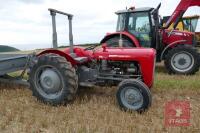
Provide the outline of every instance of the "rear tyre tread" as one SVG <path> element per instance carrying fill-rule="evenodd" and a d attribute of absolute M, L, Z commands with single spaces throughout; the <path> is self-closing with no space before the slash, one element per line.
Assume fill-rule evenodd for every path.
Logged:
<path fill-rule="evenodd" d="M 198 53 L 197 49 L 191 46 L 183 45 L 179 46 L 178 46 L 169 51 L 166 56 L 164 63 L 167 70 L 169 74 L 179 74 L 192 75 L 196 73 L 199 69 L 200 63 L 200 55 Z M 193 67 L 189 70 L 185 72 L 179 72 L 173 69 L 173 67 L 172 67 L 170 62 L 172 61 L 170 60 L 175 53 L 176 53 L 181 51 L 185 51 L 191 53 L 194 58 L 194 63 Z"/>
<path fill-rule="evenodd" d="M 32 90 L 33 96 L 36 96 L 38 100 L 45 102 L 43 103 L 48 103 L 52 105 L 66 104 L 73 100 L 77 91 L 78 86 L 77 85 L 78 81 L 77 76 L 75 70 L 72 66 L 65 58 L 60 56 L 56 54 L 44 54 L 46 55 L 41 55 L 38 60 L 37 64 L 35 64 L 31 70 L 29 78 L 30 84 L 30 86 Z M 59 71 L 62 76 L 62 80 L 64 81 L 64 88 L 63 86 L 62 94 L 58 97 L 54 99 L 50 99 L 44 98 L 37 90 L 34 81 L 34 74 L 39 67 L 43 65 L 46 65 L 49 64 L 51 65 Z"/>
<path fill-rule="evenodd" d="M 144 102 L 141 108 L 140 108 L 136 110 L 134 110 L 140 112 L 140 113 L 145 111 L 146 110 L 151 106 L 152 100 L 151 92 L 150 90 L 142 81 L 133 79 L 127 79 L 123 81 L 118 85 L 118 90 L 116 95 L 117 99 L 118 102 L 120 107 L 124 110 L 127 111 L 127 110 L 134 111 L 132 110 L 128 108 L 123 104 L 121 99 L 120 94 L 123 88 L 123 87 L 128 86 L 133 86 L 137 87 L 140 91 L 143 97 Z"/>

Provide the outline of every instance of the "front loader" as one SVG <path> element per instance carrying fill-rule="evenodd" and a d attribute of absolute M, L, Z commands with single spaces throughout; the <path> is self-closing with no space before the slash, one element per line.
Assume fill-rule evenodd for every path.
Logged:
<path fill-rule="evenodd" d="M 200 33 L 198 27 L 199 24 L 200 26 L 200 16 L 198 15 L 195 15 L 191 16 L 186 16 L 182 18 L 179 22 L 176 27 L 176 29 L 180 31 L 184 31 L 193 32 L 195 34 L 196 38 L 196 43 L 195 47 L 200 47 Z M 162 22 L 163 26 L 164 26 L 166 22 L 170 17 L 171 16 L 164 16 Z M 174 27 L 174 23 L 172 23 L 168 29 L 171 29 L 171 31 Z"/>

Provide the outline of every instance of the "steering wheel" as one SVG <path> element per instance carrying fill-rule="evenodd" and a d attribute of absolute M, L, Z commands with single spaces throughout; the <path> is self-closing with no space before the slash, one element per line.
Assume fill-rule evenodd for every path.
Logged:
<path fill-rule="evenodd" d="M 94 44 L 84 49 L 85 51 L 88 50 L 92 50 L 100 44 Z"/>

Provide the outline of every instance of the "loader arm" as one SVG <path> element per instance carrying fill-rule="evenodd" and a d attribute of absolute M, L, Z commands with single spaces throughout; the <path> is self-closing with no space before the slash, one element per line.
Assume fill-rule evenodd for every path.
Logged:
<path fill-rule="evenodd" d="M 185 12 L 186 12 L 189 7 L 196 6 L 200 6 L 200 1 L 198 0 L 181 0 L 180 2 L 171 16 L 166 23 L 166 26 L 163 28 L 167 28 L 165 29 L 169 28 L 169 27 L 173 22 L 174 24 L 174 28 L 176 27 L 179 21 L 182 17 Z"/>

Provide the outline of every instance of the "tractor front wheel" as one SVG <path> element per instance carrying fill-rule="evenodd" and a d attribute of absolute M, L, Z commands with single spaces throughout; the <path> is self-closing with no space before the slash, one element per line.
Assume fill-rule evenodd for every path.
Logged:
<path fill-rule="evenodd" d="M 165 66 L 169 73 L 170 74 L 184 74 L 188 75 L 196 73 L 199 69 L 199 54 L 198 54 L 196 49 L 190 46 L 178 46 L 169 51 L 166 56 L 165 62 Z"/>
<path fill-rule="evenodd" d="M 142 112 L 149 108 L 151 105 L 152 100 L 151 93 L 149 89 L 144 83 L 139 80 L 132 79 L 128 79 L 121 82 L 118 87 L 117 96 L 117 100 L 121 108 L 125 110 L 135 111 Z"/>
<path fill-rule="evenodd" d="M 63 104 L 68 103 L 68 102 L 73 100 L 77 91 L 77 77 L 75 71 L 75 70 L 71 65 L 65 58 L 55 54 L 44 54 L 46 55 L 41 55 L 38 59 L 37 63 L 34 65 L 30 72 L 29 80 L 30 84 L 30 87 L 33 93 L 33 95 L 37 97 L 40 101 L 54 105 Z"/>

